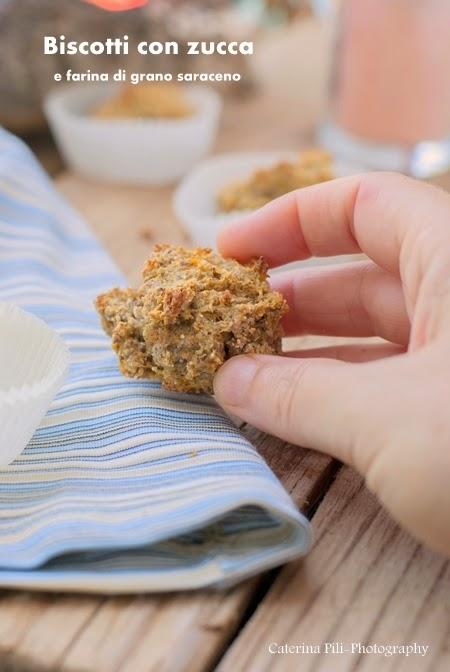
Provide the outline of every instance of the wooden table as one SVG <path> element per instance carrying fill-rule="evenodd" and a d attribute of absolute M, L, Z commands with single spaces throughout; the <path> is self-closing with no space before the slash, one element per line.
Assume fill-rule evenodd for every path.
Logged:
<path fill-rule="evenodd" d="M 311 517 L 316 541 L 308 558 L 248 581 L 225 593 L 201 592 L 157 596 L 101 597 L 4 592 L 0 598 L 0 672 L 46 670 L 81 672 L 203 672 L 214 669 L 224 672 L 274 671 L 329 672 L 371 671 L 444 672 L 450 669 L 450 562 L 422 547 L 394 523 L 365 488 L 359 475 L 322 454 L 290 445 L 245 425 L 241 430 L 252 440 L 298 504 Z M 112 188 L 66 174 L 57 180 L 62 193 L 81 211 L 132 282 L 137 280 L 139 269 L 154 241 L 184 242 L 185 236 L 172 214 L 169 189 Z M 291 148 L 299 145 L 311 116 L 305 109 L 301 121 L 295 109 L 271 97 L 228 105 L 217 150 Z M 431 653 L 424 658 L 385 658 L 373 655 L 272 655 L 268 648 L 270 644 L 322 644 L 326 642 L 396 644 L 415 642 L 431 646 Z M 302 344 L 322 344 L 324 339 L 309 337 Z"/>

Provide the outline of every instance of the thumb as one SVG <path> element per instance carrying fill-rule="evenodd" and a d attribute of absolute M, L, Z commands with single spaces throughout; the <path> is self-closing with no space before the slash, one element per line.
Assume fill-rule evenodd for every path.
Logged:
<path fill-rule="evenodd" d="M 356 368 L 363 366 L 329 359 L 297 359 L 263 355 L 246 355 L 232 358 L 221 368 L 215 378 L 214 389 L 217 401 L 225 410 L 264 431 L 275 435 L 289 442 L 321 450 L 349 464 L 353 464 L 355 454 L 354 447 L 360 433 L 367 430 L 367 423 L 371 420 L 370 391 L 363 393 L 364 382 Z M 363 473 L 366 465 L 355 465 Z"/>

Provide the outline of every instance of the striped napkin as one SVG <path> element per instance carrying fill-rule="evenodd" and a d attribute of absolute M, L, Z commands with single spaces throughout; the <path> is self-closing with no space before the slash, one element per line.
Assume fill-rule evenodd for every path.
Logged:
<path fill-rule="evenodd" d="M 125 281 L 78 215 L 59 197 L 27 148 L 17 139 L 0 129 L 0 300 L 12 301 L 43 319 L 61 335 L 71 349 L 72 361 L 69 377 L 24 453 L 10 466 L 0 470 L 0 586 L 38 589 L 114 593 L 173 590 L 226 585 L 304 554 L 310 539 L 309 525 L 260 456 L 210 398 L 169 393 L 153 382 L 126 379 L 120 375 L 107 337 L 103 333 L 91 302 L 97 293 Z"/>

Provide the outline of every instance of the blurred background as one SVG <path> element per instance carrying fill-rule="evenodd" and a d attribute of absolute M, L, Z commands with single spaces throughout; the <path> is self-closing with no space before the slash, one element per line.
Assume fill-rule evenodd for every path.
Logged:
<path fill-rule="evenodd" d="M 113 72 L 121 65 L 135 71 L 172 72 L 238 71 L 243 75 L 240 83 L 216 85 L 224 99 L 239 99 L 255 95 L 263 86 L 282 103 L 285 98 L 297 105 L 301 126 L 313 121 L 324 103 L 331 36 L 327 27 L 313 17 L 313 7 L 305 0 L 202 0 L 194 1 L 154 0 L 145 8 L 119 13 L 107 12 L 77 0 L 19 0 L 0 0 L 0 124 L 25 137 L 40 153 L 48 169 L 53 173 L 64 166 L 51 143 L 41 104 L 49 90 L 54 87 L 53 74 L 70 68 L 81 72 L 87 69 Z M 145 57 L 137 55 L 132 47 L 128 57 L 43 55 L 43 36 L 64 34 L 68 40 L 98 40 L 128 34 L 131 42 L 177 40 L 256 40 L 256 52 L 254 57 L 217 56 L 189 57 L 177 56 Z M 293 63 L 299 41 L 306 49 L 308 60 L 298 59 Z M 313 80 L 307 75 L 311 67 L 316 74 Z"/>
<path fill-rule="evenodd" d="M 252 99 L 278 101 L 264 135 L 267 141 L 262 149 L 272 149 L 271 130 L 281 123 L 287 106 L 298 116 L 298 134 L 291 138 L 293 151 L 301 144 L 315 142 L 327 147 L 333 154 L 364 168 L 397 169 L 423 178 L 446 171 L 450 162 L 450 4 L 449 0 L 201 0 L 152 0 L 143 8 L 124 12 L 108 12 L 78 0 L 0 0 L 0 123 L 26 138 L 53 175 L 67 167 L 53 142 L 43 114 L 43 100 L 53 86 L 54 71 L 77 70 L 115 71 L 119 66 L 138 71 L 192 72 L 240 71 L 242 82 L 215 85 L 225 105 L 221 129 L 226 127 L 228 106 Z M 73 40 L 98 40 L 129 34 L 131 42 L 177 40 L 255 40 L 255 56 L 191 57 L 177 56 L 139 57 L 132 48 L 129 57 L 43 56 L 42 36 L 62 34 Z M 262 104 L 260 118 L 255 114 L 254 124 L 268 124 Z M 240 137 L 239 146 L 244 149 L 256 149 L 251 143 Z"/>

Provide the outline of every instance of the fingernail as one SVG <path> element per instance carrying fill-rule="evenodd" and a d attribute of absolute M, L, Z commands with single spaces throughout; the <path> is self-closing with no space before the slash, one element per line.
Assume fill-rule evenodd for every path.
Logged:
<path fill-rule="evenodd" d="M 214 391 L 218 401 L 221 405 L 231 407 L 239 407 L 245 405 L 253 379 L 258 368 L 258 362 L 256 358 L 251 356 L 238 356 L 232 358 L 222 366 L 216 375 L 214 381 Z"/>

